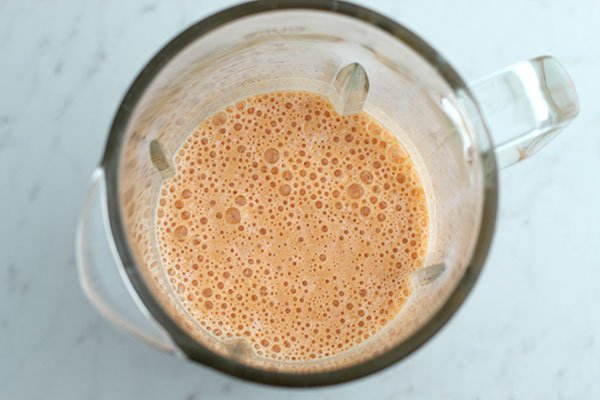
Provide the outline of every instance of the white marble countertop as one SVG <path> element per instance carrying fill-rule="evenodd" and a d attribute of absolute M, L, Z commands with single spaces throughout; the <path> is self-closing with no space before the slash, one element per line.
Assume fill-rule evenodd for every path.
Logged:
<path fill-rule="evenodd" d="M 466 1 L 381 0 L 369 2 L 371 6 L 414 29 L 444 54 L 466 78 L 473 79 L 520 60 L 542 54 L 552 54 L 562 61 L 573 77 L 581 99 L 581 115 L 566 132 L 534 158 L 502 172 L 499 220 L 492 251 L 480 280 L 461 310 L 433 340 L 400 364 L 363 380 L 329 388 L 309 390 L 278 389 L 245 383 L 161 353 L 122 334 L 101 318 L 86 300 L 79 287 L 74 260 L 74 234 L 88 179 L 100 156 L 115 108 L 133 77 L 154 52 L 182 28 L 216 10 L 215 1 L 77 1 L 45 2 L 12 0 L 0 2 L 0 207 L 5 212 L 0 225 L 0 399 L 213 399 L 235 397 L 250 399 L 299 398 L 348 399 L 600 399 L 600 44 L 600 2 L 593 0 L 478 2 Z"/>

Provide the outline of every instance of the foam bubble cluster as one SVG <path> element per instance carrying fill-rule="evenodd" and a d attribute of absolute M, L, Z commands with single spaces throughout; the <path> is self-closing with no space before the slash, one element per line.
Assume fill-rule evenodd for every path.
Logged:
<path fill-rule="evenodd" d="M 422 184 L 408 155 L 392 134 L 365 112 L 341 117 L 325 97 L 307 92 L 289 91 L 254 96 L 227 107 L 208 117 L 180 147 L 175 157 L 176 175 L 162 185 L 157 211 L 157 240 L 164 267 L 174 290 L 189 313 L 207 331 L 220 340 L 245 338 L 259 356 L 288 361 L 327 357 L 349 349 L 372 336 L 397 315 L 410 293 L 410 274 L 423 263 L 428 239 L 428 212 Z"/>

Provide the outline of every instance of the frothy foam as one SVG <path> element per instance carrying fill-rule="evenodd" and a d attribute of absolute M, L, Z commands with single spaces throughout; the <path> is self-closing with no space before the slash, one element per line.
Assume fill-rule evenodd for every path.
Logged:
<path fill-rule="evenodd" d="M 175 156 L 176 174 L 162 185 L 156 216 L 157 237 L 163 264 L 172 286 L 186 309 L 209 333 L 222 340 L 245 338 L 259 356 L 286 361 L 315 359 L 333 355 L 349 349 L 372 336 L 398 314 L 411 292 L 410 274 L 422 265 L 428 240 L 428 212 L 421 181 L 412 162 L 395 137 L 365 112 L 341 117 L 325 97 L 307 92 L 289 91 L 253 96 L 209 116 L 182 145 Z"/>

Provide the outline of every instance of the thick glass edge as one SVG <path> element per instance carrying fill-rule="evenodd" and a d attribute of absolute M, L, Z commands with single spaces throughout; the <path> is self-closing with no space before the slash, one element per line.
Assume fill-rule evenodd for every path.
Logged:
<path fill-rule="evenodd" d="M 461 91 L 476 105 L 465 82 L 438 52 L 417 36 L 393 20 L 376 12 L 354 4 L 333 0 L 263 0 L 243 4 L 226 9 L 197 22 L 175 37 L 156 54 L 144 67 L 130 86 L 115 115 L 101 163 L 106 172 L 109 222 L 115 241 L 115 245 L 122 260 L 125 271 L 134 288 L 152 316 L 167 330 L 178 347 L 191 359 L 218 370 L 243 379 L 272 385 L 302 387 L 330 385 L 360 378 L 381 370 L 401 360 L 419 348 L 445 325 L 463 302 L 475 283 L 481 271 L 492 241 L 497 211 L 497 169 L 494 154 L 490 146 L 481 156 L 484 169 L 484 198 L 479 238 L 468 266 L 462 278 L 446 302 L 428 322 L 402 343 L 373 359 L 360 364 L 329 372 L 307 373 L 288 373 L 255 368 L 221 356 L 201 346 L 174 322 L 153 296 L 136 265 L 127 240 L 118 199 L 119 192 L 118 183 L 119 151 L 128 122 L 137 103 L 156 75 L 171 58 L 194 40 L 226 23 L 241 17 L 268 11 L 288 9 L 307 9 L 328 11 L 359 19 L 377 27 L 403 41 L 430 63 L 454 91 Z M 476 134 L 483 135 L 483 140 L 491 143 L 488 132 L 479 130 Z M 475 116 L 482 121 L 481 115 Z"/>

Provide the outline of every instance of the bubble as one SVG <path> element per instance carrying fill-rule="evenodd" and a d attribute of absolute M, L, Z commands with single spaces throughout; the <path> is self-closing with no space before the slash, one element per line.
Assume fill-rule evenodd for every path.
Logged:
<path fill-rule="evenodd" d="M 279 188 L 279 193 L 283 196 L 288 196 L 291 192 L 291 188 L 290 186 L 286 184 L 282 184 Z"/>
<path fill-rule="evenodd" d="M 370 208 L 366 206 L 364 206 L 360 208 L 360 214 L 365 217 L 369 216 L 371 212 Z"/>
<path fill-rule="evenodd" d="M 213 116 L 212 121 L 212 123 L 216 126 L 220 126 L 224 125 L 227 121 L 227 114 L 224 112 L 218 112 Z"/>
<path fill-rule="evenodd" d="M 234 201 L 238 206 L 242 206 L 246 205 L 247 201 L 246 197 L 242 195 L 240 195 L 236 197 Z"/>
<path fill-rule="evenodd" d="M 287 170 L 283 172 L 282 175 L 285 180 L 290 181 L 292 179 L 293 175 L 291 171 Z"/>
<path fill-rule="evenodd" d="M 188 231 L 187 227 L 183 225 L 178 225 L 180 226 L 177 226 L 174 232 L 177 237 L 182 238 L 188 235 Z"/>
<path fill-rule="evenodd" d="M 348 196 L 352 199 L 358 199 L 363 196 L 364 192 L 364 191 L 363 187 L 359 184 L 357 183 L 353 183 L 348 187 L 347 192 Z"/>
<path fill-rule="evenodd" d="M 374 135 L 380 134 L 381 130 L 382 132 L 382 128 L 379 124 L 373 123 L 369 123 L 367 126 L 367 128 L 368 132 Z"/>
<path fill-rule="evenodd" d="M 272 163 L 270 164 L 276 163 L 279 159 L 279 153 L 276 149 L 271 147 L 266 150 L 264 154 L 264 158 L 267 163 Z"/>
<path fill-rule="evenodd" d="M 241 215 L 239 209 L 235 208 L 236 207 L 231 207 L 226 210 L 225 215 L 225 219 L 227 223 L 231 224 L 235 224 L 239 223 L 241 219 Z"/>
<path fill-rule="evenodd" d="M 366 184 L 370 184 L 373 180 L 373 175 L 368 171 L 362 171 L 360 175 L 360 180 Z"/>

